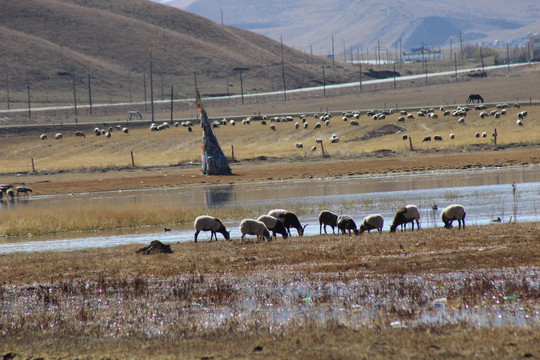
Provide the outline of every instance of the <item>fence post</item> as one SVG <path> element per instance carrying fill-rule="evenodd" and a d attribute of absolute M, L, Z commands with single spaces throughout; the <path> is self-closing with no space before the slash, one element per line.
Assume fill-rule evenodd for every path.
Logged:
<path fill-rule="evenodd" d="M 37 172 L 35 170 L 34 159 L 35 158 L 31 158 L 32 170 L 33 172 Z"/>
<path fill-rule="evenodd" d="M 412 140 L 410 136 L 409 135 L 409 139 L 410 151 L 415 151 L 413 149 Z"/>
<path fill-rule="evenodd" d="M 130 153 L 131 157 L 132 167 L 135 167 L 134 159 L 134 155 L 132 150 Z"/>
<path fill-rule="evenodd" d="M 231 145 L 232 159 L 232 161 L 235 161 L 234 152 L 234 147 L 235 146 Z"/>

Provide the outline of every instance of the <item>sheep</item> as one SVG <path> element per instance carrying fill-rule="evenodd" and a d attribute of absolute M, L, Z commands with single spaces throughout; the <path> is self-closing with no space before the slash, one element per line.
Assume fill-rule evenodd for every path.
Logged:
<path fill-rule="evenodd" d="M 465 123 L 465 119 L 462 117 L 461 116 L 458 120 L 458 124 L 460 124 L 464 125 Z"/>
<path fill-rule="evenodd" d="M 321 123 L 316 123 L 315 127 L 313 128 L 316 129 L 320 129 L 321 127 Z"/>
<path fill-rule="evenodd" d="M 308 129 L 309 124 L 306 122 L 303 124 L 304 129 Z"/>
<path fill-rule="evenodd" d="M 429 136 L 427 136 L 423 138 L 422 142 L 429 142 L 431 141 L 431 137 Z"/>
<path fill-rule="evenodd" d="M 521 120 L 519 118 L 516 122 L 516 125 L 521 126 L 523 126 L 523 124 Z"/>
<path fill-rule="evenodd" d="M 299 129 L 300 125 L 299 122 L 297 122 L 294 124 L 295 128 L 295 129 Z"/>
<path fill-rule="evenodd" d="M 483 137 L 481 138 L 486 138 L 487 137 L 487 133 L 486 132 L 482 132 L 481 136 Z"/>
<path fill-rule="evenodd" d="M 109 138 L 111 137 L 111 133 L 107 131 L 106 133 L 105 131 L 105 135 L 108 139 Z"/>
<path fill-rule="evenodd" d="M 272 124 L 268 127 L 272 130 L 275 131 L 276 129 L 275 125 L 273 124 Z"/>
<path fill-rule="evenodd" d="M 452 133 L 449 135 L 450 139 L 455 139 L 455 135 Z"/>
<path fill-rule="evenodd" d="M 458 220 L 459 225 L 458 229 L 461 229 L 462 223 L 465 230 L 465 219 L 466 213 L 463 206 L 458 204 L 453 204 L 445 208 L 441 213 L 441 219 L 444 223 L 444 227 L 448 229 L 452 228 L 452 223 L 454 220 Z"/>
<path fill-rule="evenodd" d="M 478 138 L 480 137 L 480 133 L 479 132 L 475 132 L 475 137 Z"/>
<path fill-rule="evenodd" d="M 122 127 L 122 132 L 126 134 L 130 133 L 129 132 L 129 129 L 125 127 L 123 129 Z"/>
<path fill-rule="evenodd" d="M 322 144 L 323 140 L 319 138 L 316 138 L 315 141 L 316 143 L 321 144 Z"/>
<path fill-rule="evenodd" d="M 17 195 L 18 197 L 21 193 L 26 195 L 29 196 L 29 192 L 33 192 L 31 191 L 33 190 L 27 187 L 22 186 L 18 186 L 16 189 Z"/>
<path fill-rule="evenodd" d="M 285 227 L 281 221 L 274 217 L 269 215 L 262 215 L 257 218 L 257 220 L 263 222 L 269 231 L 272 231 L 274 237 L 277 239 L 277 237 L 276 233 L 282 235 L 283 239 L 287 239 L 288 235 L 287 229 Z"/>
<path fill-rule="evenodd" d="M 412 231 L 414 231 L 414 222 L 416 220 L 417 228 L 420 229 L 419 223 L 420 215 L 417 206 L 413 205 L 408 205 L 401 208 L 396 212 L 394 217 L 393 222 L 390 228 L 390 232 L 396 232 L 397 226 L 401 225 L 401 230 L 406 229 L 406 226 L 409 221 L 412 225 Z"/>
<path fill-rule="evenodd" d="M 303 236 L 306 225 L 302 227 L 302 226 L 296 214 L 293 212 L 283 209 L 273 209 L 267 214 L 276 218 L 282 222 L 287 230 L 289 235 L 291 235 L 290 229 L 291 227 L 296 228 L 299 236 Z"/>
<path fill-rule="evenodd" d="M 334 229 L 337 225 L 338 215 L 335 213 L 328 210 L 324 210 L 319 213 L 320 233 L 321 235 L 322 233 L 322 228 L 324 224 L 324 228 L 325 234 L 327 234 L 326 227 L 327 225 L 331 227 L 334 234 L 335 234 L 335 230 Z"/>
<path fill-rule="evenodd" d="M 407 140 L 408 139 L 408 135 L 403 135 L 402 138 L 403 140 Z"/>
<path fill-rule="evenodd" d="M 244 239 L 246 235 L 256 235 L 258 241 L 263 240 L 266 238 L 268 242 L 271 240 L 269 231 L 264 223 L 260 221 L 253 219 L 244 219 L 240 224 L 239 229 L 241 233 L 241 240 L 243 245 Z"/>
<path fill-rule="evenodd" d="M 438 135 L 434 135 L 433 139 L 436 141 L 443 141 L 443 140 L 442 136 Z"/>
<path fill-rule="evenodd" d="M 59 140 L 57 139 L 61 139 L 63 138 L 63 134 L 62 133 L 58 133 L 55 135 L 55 139 Z"/>
<path fill-rule="evenodd" d="M 75 134 L 76 137 L 85 137 L 85 134 L 81 131 L 76 131 Z"/>
<path fill-rule="evenodd" d="M 325 120 L 325 122 L 324 120 L 325 126 L 329 126 L 330 125 L 330 121 L 329 120 Z"/>
<path fill-rule="evenodd" d="M 518 113 L 518 117 L 521 121 L 522 120 L 528 115 L 527 111 L 523 111 Z"/>
<path fill-rule="evenodd" d="M 230 121 L 229 119 L 229 123 L 231 126 L 235 126 L 236 124 L 235 120 L 231 119 Z"/>
<path fill-rule="evenodd" d="M 429 113 L 429 117 L 434 119 L 438 119 L 439 118 L 437 114 L 433 113 Z"/>
<path fill-rule="evenodd" d="M 313 152 L 317 150 L 317 147 L 316 146 L 312 146 L 311 151 Z"/>
<path fill-rule="evenodd" d="M 221 220 L 212 216 L 206 215 L 201 215 L 196 218 L 194 222 L 195 233 L 194 238 L 195 243 L 197 242 L 197 238 L 200 231 L 211 231 L 211 236 L 210 241 L 212 241 L 212 237 L 214 236 L 217 242 L 217 232 L 221 233 L 225 237 L 226 241 L 230 239 L 230 232 L 227 231 Z"/>
<path fill-rule="evenodd" d="M 46 140 L 47 139 L 47 135 L 46 134 L 42 134 L 41 136 L 40 134 L 40 139 L 42 140 Z"/>
<path fill-rule="evenodd" d="M 338 217 L 337 224 L 338 230 L 339 230 L 344 234 L 348 231 L 350 237 L 351 233 L 351 229 L 357 236 L 359 232 L 356 225 L 354 221 L 350 216 L 346 215 L 341 215 Z"/>
<path fill-rule="evenodd" d="M 398 116 L 398 122 L 405 122 L 405 117 L 404 116 L 400 116 L 399 118 Z"/>
<path fill-rule="evenodd" d="M 299 142 L 298 141 L 295 145 L 297 149 L 298 147 L 298 149 L 303 148 L 303 144 Z"/>
<path fill-rule="evenodd" d="M 401 110 L 400 112 L 400 116 L 401 115 L 405 116 L 408 115 L 407 111 L 403 110 Z"/>
<path fill-rule="evenodd" d="M 354 120 L 353 119 L 350 123 L 350 125 L 354 126 L 358 126 L 359 125 L 358 121 Z"/>
<path fill-rule="evenodd" d="M 413 114 L 408 114 L 407 117 L 407 119 L 415 119 Z"/>
<path fill-rule="evenodd" d="M 335 134 L 333 134 L 330 138 L 330 142 L 333 143 L 338 143 L 340 141 L 339 137 Z"/>
<path fill-rule="evenodd" d="M 360 234 L 367 230 L 369 234 L 370 230 L 376 229 L 380 232 L 381 232 L 384 224 L 384 220 L 382 216 L 379 214 L 371 214 L 373 215 L 366 216 L 362 221 L 359 231 Z"/>

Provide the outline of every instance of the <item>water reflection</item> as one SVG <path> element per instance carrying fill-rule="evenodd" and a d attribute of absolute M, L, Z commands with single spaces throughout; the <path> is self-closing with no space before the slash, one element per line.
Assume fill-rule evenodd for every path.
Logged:
<path fill-rule="evenodd" d="M 396 210 L 406 204 L 415 204 L 419 207 L 422 228 L 440 226 L 440 211 L 449 204 L 460 203 L 467 209 L 467 225 L 487 224 L 498 218 L 504 223 L 517 216 L 518 221 L 540 221 L 540 166 L 467 171 L 432 172 L 419 174 L 316 179 L 298 181 L 182 187 L 156 190 L 142 190 L 46 196 L 34 196 L 29 199 L 20 199 L 12 204 L 2 205 L 0 211 L 7 211 L 18 206 L 49 208 L 53 204 L 78 204 L 82 206 L 116 204 L 136 204 L 140 206 L 155 204 L 162 206 L 183 204 L 187 207 L 223 208 L 238 207 L 261 209 L 262 214 L 275 207 L 292 208 L 300 207 L 305 211 L 300 216 L 301 223 L 310 225 L 305 230 L 306 235 L 319 234 L 318 214 L 320 210 L 327 209 L 337 213 L 351 215 L 359 225 L 364 216 L 374 213 L 380 213 L 385 219 L 384 231 L 388 230 Z M 147 243 L 154 239 L 166 242 L 193 241 L 193 231 L 190 225 L 183 228 L 172 226 L 173 232 L 162 233 L 162 229 L 146 229 L 127 232 L 100 232 L 98 236 L 72 236 L 34 237 L 16 242 L 10 239 L 3 240 L 4 244 L 0 244 L 0 253 L 19 251 L 70 250 L 134 243 Z M 233 238 L 240 238 L 238 226 L 241 219 L 224 223 Z M 515 200 L 512 191 L 512 185 L 515 181 L 517 190 Z M 439 209 L 433 210 L 435 204 Z"/>

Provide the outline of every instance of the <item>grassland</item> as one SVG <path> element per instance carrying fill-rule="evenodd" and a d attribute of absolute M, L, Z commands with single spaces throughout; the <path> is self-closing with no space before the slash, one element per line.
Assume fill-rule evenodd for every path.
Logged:
<path fill-rule="evenodd" d="M 385 233 L 355 237 L 326 235 L 294 238 L 265 243 L 230 241 L 172 244 L 173 254 L 135 255 L 136 245 L 62 253 L 56 252 L 0 256 L 1 286 L 0 354 L 15 354 L 21 358 L 269 358 L 431 358 L 514 358 L 538 356 L 540 340 L 538 325 L 538 299 L 540 295 L 538 272 L 540 228 L 538 224 L 513 224 L 470 226 L 465 231 L 437 229 L 395 234 Z"/>

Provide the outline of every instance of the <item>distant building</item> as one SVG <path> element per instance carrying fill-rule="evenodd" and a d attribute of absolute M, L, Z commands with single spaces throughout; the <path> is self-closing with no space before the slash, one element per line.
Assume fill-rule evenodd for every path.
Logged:
<path fill-rule="evenodd" d="M 538 35 L 531 35 L 529 41 L 529 59 L 532 61 L 540 61 L 540 34 L 536 34 Z"/>

